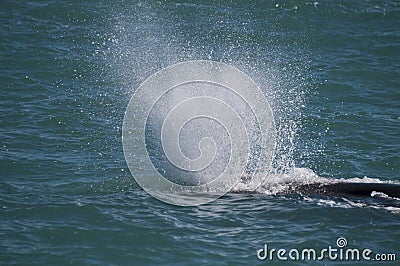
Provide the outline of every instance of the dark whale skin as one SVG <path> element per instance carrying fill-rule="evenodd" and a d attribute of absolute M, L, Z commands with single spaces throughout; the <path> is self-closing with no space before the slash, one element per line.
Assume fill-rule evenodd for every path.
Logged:
<path fill-rule="evenodd" d="M 395 198 L 400 198 L 400 184 L 382 183 L 366 183 L 344 182 L 340 182 L 336 183 L 328 183 L 330 184 L 316 183 L 295 185 L 289 189 L 288 193 L 296 193 L 312 195 L 342 196 L 348 196 L 371 197 L 372 192 L 380 192 L 385 194 L 390 197 Z"/>

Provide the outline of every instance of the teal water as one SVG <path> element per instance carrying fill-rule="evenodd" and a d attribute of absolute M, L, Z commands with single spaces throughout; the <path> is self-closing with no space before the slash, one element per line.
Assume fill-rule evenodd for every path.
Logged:
<path fill-rule="evenodd" d="M 4 1 L 0 4 L 0 265 L 259 265 L 284 263 L 277 261 L 259 261 L 255 252 L 267 243 L 273 248 L 323 248 L 336 245 L 337 237 L 345 237 L 350 248 L 371 249 L 376 253 L 395 253 L 400 258 L 400 203 L 397 199 L 375 198 L 350 198 L 297 195 L 275 195 L 275 187 L 261 188 L 258 194 L 229 194 L 209 204 L 196 207 L 181 207 L 165 204 L 146 194 L 135 182 L 126 166 L 121 143 L 121 127 L 125 109 L 135 89 L 151 74 L 174 63 L 197 59 L 215 60 L 236 66 L 254 79 L 266 95 L 274 111 L 278 141 L 277 151 L 270 180 L 305 182 L 326 178 L 370 182 L 400 182 L 400 3 L 396 1 L 238 1 L 140 1 L 136 2 L 42 1 Z M 359 263 L 322 260 L 319 265 L 353 265 Z M 317 264 L 311 261 L 299 261 L 300 265 Z M 399 261 L 382 263 L 382 265 L 397 265 Z"/>

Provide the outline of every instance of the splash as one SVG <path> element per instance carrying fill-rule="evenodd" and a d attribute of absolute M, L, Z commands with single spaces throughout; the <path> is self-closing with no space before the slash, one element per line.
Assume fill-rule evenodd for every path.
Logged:
<path fill-rule="evenodd" d="M 268 103 L 256 84 L 244 73 L 233 67 L 218 62 L 201 60 L 176 64 L 164 69 L 147 79 L 137 90 L 129 102 L 124 119 L 122 137 L 125 159 L 132 174 L 141 187 L 157 198 L 172 204 L 183 205 L 196 205 L 208 202 L 199 201 L 198 193 L 214 191 L 216 196 L 221 196 L 232 189 L 240 180 L 256 187 L 263 181 L 272 161 L 275 149 L 275 127 L 272 112 Z M 169 194 L 183 192 L 193 192 L 194 198 L 172 196 Z"/>
<path fill-rule="evenodd" d="M 288 43 L 287 47 L 259 44 L 249 32 L 253 31 L 251 24 L 247 23 L 240 28 L 230 29 L 219 23 L 223 37 L 214 34 L 206 35 L 202 33 L 185 29 L 183 36 L 181 30 L 186 26 L 183 15 L 172 13 L 172 4 L 166 3 L 151 4 L 144 2 L 140 2 L 125 10 L 119 10 L 114 29 L 117 40 L 111 48 L 114 55 L 114 76 L 119 77 L 120 82 L 125 88 L 129 98 L 137 87 L 148 77 L 166 66 L 189 60 L 213 60 L 229 64 L 236 67 L 249 75 L 260 88 L 270 104 L 275 117 L 277 136 L 277 144 L 273 169 L 269 172 L 277 176 L 290 172 L 296 165 L 295 154 L 298 143 L 297 139 L 298 133 L 301 129 L 301 113 L 304 106 L 306 91 L 308 84 L 305 78 L 308 74 L 307 59 L 304 53 L 293 53 L 294 43 Z M 184 152 L 194 156 L 197 149 L 189 149 Z M 207 12 L 212 6 L 202 6 L 201 9 Z M 158 119 L 152 119 L 149 124 L 153 124 Z M 188 146 L 193 146 L 188 138 Z M 197 25 L 192 20 L 191 25 Z M 220 131 L 213 128 L 213 132 Z"/>

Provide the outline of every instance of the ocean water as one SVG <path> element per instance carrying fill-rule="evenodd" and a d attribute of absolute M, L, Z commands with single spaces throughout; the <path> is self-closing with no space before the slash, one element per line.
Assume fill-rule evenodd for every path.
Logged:
<path fill-rule="evenodd" d="M 347 248 L 371 249 L 374 253 L 395 254 L 398 262 L 381 262 L 380 265 L 397 265 L 400 258 L 400 200 L 377 194 L 370 198 L 342 197 L 278 193 L 290 183 L 328 182 L 332 180 L 350 180 L 354 182 L 400 182 L 400 3 L 396 1 L 136 1 L 20 1 L 2 0 L 0 7 L 0 265 L 273 265 L 284 264 L 309 265 L 376 264 L 376 261 L 305 260 L 286 262 L 277 259 L 260 261 L 256 251 L 265 247 L 291 249 L 336 247 L 339 236 L 347 239 Z M 170 65 L 189 60 L 214 60 L 235 66 L 250 76 L 259 86 L 270 103 L 276 122 L 277 148 L 270 175 L 256 193 L 230 193 L 209 204 L 193 207 L 182 207 L 166 204 L 150 196 L 137 185 L 125 162 L 121 139 L 123 117 L 127 105 L 136 88 L 152 74 Z"/>

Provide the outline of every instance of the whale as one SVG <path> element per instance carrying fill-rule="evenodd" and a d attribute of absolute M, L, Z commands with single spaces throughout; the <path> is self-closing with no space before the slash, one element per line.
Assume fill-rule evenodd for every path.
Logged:
<path fill-rule="evenodd" d="M 378 193 L 382 193 L 389 197 L 394 198 L 400 199 L 400 184 L 388 183 L 369 183 L 347 182 L 338 182 L 336 183 L 327 183 L 329 184 L 319 183 L 303 184 L 295 185 L 291 187 L 286 191 L 289 193 L 295 193 L 313 195 L 342 196 L 369 197 L 376 195 Z"/>
<path fill-rule="evenodd" d="M 342 197 L 360 197 L 362 198 L 373 197 L 376 195 L 382 195 L 391 198 L 400 200 L 400 184 L 396 183 L 377 183 L 355 182 L 351 182 L 342 181 L 338 182 L 334 182 L 324 183 L 320 182 L 306 183 L 292 183 L 285 186 L 286 188 L 276 193 L 278 195 L 292 194 L 311 195 L 331 196 Z M 260 192 L 254 191 L 241 191 L 239 190 L 234 193 L 252 193 L 257 194 Z"/>

